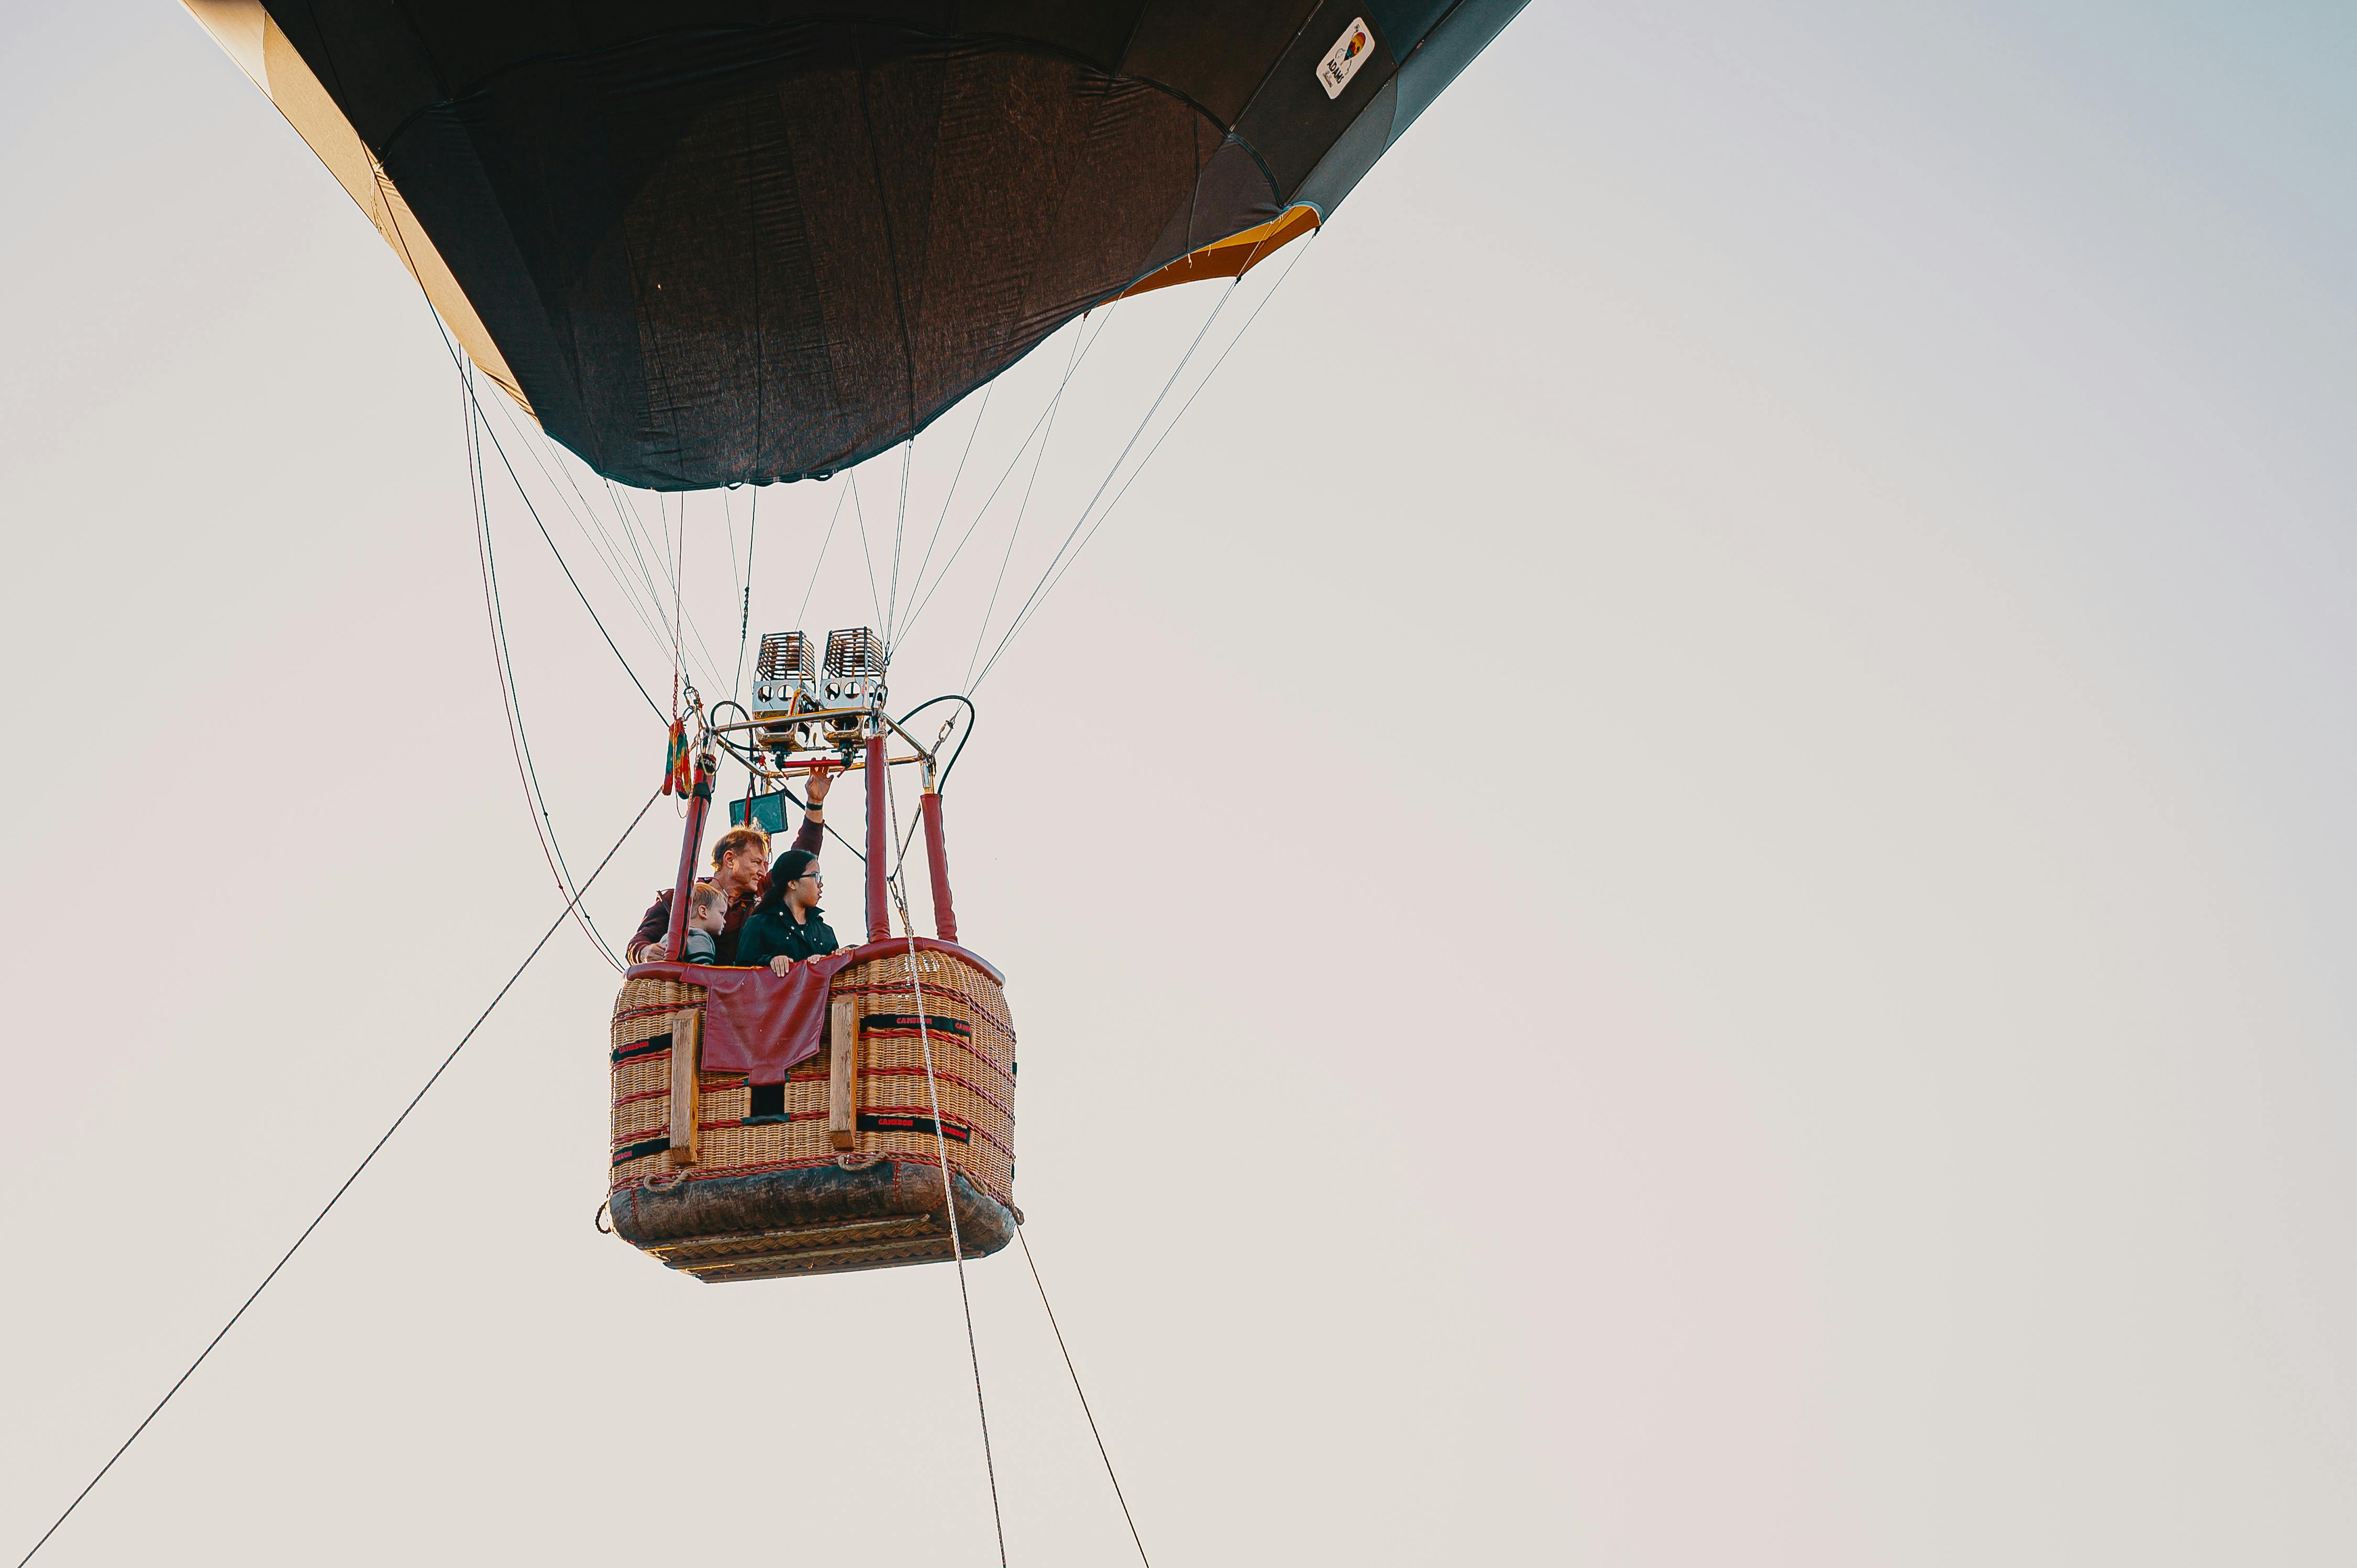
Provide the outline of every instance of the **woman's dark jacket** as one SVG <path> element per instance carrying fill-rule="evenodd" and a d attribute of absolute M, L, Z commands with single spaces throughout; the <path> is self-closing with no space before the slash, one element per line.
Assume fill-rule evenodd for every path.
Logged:
<path fill-rule="evenodd" d="M 756 913 L 746 921 L 738 935 L 734 962 L 742 966 L 763 966 L 780 955 L 796 961 L 837 951 L 841 944 L 816 908 L 809 911 L 805 923 L 795 923 L 789 909 L 782 906 L 773 909 Z"/>

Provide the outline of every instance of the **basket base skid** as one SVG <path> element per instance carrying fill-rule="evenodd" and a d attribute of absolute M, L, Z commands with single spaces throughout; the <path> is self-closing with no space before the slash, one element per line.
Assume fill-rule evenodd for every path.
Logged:
<path fill-rule="evenodd" d="M 713 1283 L 855 1271 L 952 1260 L 953 1253 L 938 1166 L 885 1157 L 849 1170 L 836 1164 L 740 1176 L 694 1177 L 667 1187 L 634 1187 L 614 1194 L 608 1203 L 616 1233 L 668 1266 Z M 961 1241 L 967 1257 L 986 1256 L 1013 1240 L 1013 1213 L 958 1172 L 952 1173 Z"/>

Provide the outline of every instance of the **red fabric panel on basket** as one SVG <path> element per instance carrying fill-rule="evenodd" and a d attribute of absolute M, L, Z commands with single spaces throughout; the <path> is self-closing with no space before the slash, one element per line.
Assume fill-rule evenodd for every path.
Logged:
<path fill-rule="evenodd" d="M 851 961 L 851 954 L 841 952 L 793 964 L 783 978 L 764 968 L 709 968 L 693 977 L 707 988 L 701 1064 L 705 1070 L 748 1073 L 752 1083 L 782 1083 L 789 1069 L 819 1054 L 823 1045 L 832 976 Z"/>
<path fill-rule="evenodd" d="M 658 961 L 629 967 L 627 978 L 665 978 L 706 990 L 702 1066 L 708 1070 L 748 1073 L 753 1083 L 781 1083 L 790 1069 L 819 1054 L 823 1045 L 833 976 L 854 962 L 906 953 L 911 949 L 948 953 L 967 961 L 1003 985 L 1003 975 L 981 958 L 958 945 L 935 939 L 901 937 L 796 963 L 782 979 L 765 968 L 716 967 Z"/>

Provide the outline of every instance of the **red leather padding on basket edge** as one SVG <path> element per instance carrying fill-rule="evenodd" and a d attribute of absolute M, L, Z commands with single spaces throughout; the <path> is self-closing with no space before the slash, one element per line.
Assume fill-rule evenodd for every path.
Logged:
<path fill-rule="evenodd" d="M 790 1069 L 819 1054 L 823 1043 L 833 975 L 854 963 L 908 952 L 912 939 L 901 938 L 865 945 L 794 964 L 783 978 L 764 968 L 717 967 L 662 961 L 630 966 L 626 977 L 667 979 L 707 990 L 701 1066 L 705 1070 L 748 1073 L 752 1083 L 781 1083 Z M 912 940 L 919 950 L 942 952 L 966 961 L 1003 984 L 1003 976 L 991 965 L 961 945 L 919 936 Z"/>

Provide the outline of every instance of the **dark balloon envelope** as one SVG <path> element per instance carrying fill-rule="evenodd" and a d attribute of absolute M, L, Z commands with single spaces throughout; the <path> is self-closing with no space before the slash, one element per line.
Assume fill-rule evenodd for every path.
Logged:
<path fill-rule="evenodd" d="M 627 484 L 670 489 L 799 478 L 851 465 L 907 438 L 1075 316 L 1142 284 L 1231 275 L 1330 213 L 1383 152 L 1520 8 L 1524 0 L 1149 0 L 845 5 L 408 0 L 186 0 L 280 107 L 394 245 L 475 361 L 592 467 Z M 1269 224 L 1248 244 L 1218 243 Z"/>

